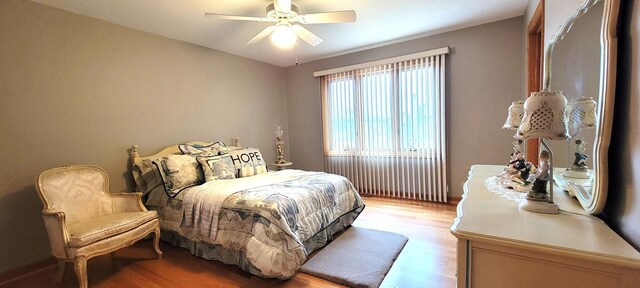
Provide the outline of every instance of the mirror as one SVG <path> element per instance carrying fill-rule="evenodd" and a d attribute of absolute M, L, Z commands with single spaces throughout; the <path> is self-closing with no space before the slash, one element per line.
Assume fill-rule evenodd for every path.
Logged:
<path fill-rule="evenodd" d="M 573 138 L 567 141 L 552 141 L 551 145 L 554 152 L 555 167 L 565 167 L 556 170 L 563 170 L 567 167 L 577 169 L 575 165 L 588 165 L 588 171 L 577 175 L 567 171 L 564 175 L 570 194 L 574 195 L 587 212 L 597 214 L 601 212 L 606 201 L 608 174 L 608 162 L 607 158 L 613 114 L 613 103 L 615 88 L 615 73 L 617 45 L 617 37 L 616 32 L 619 7 L 619 0 L 586 0 L 583 6 L 569 19 L 564 23 L 559 32 L 547 48 L 545 59 L 545 80 L 544 87 L 556 91 L 562 91 L 570 104 L 581 98 L 592 98 L 595 102 L 595 124 L 593 128 L 569 124 L 569 131 Z M 571 109 L 569 104 L 567 118 L 571 119 Z M 593 102 L 582 100 L 582 103 Z M 576 156 L 576 152 L 584 152 Z M 578 113 L 573 113 L 575 118 Z M 584 159 L 585 154 L 588 158 Z"/>

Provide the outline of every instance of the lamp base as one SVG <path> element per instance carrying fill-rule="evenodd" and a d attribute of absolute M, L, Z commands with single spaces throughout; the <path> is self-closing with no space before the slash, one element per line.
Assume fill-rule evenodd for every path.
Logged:
<path fill-rule="evenodd" d="M 556 203 L 543 201 L 538 201 L 525 199 L 520 202 L 519 208 L 521 209 L 532 212 L 548 214 L 559 214 L 559 207 Z"/>

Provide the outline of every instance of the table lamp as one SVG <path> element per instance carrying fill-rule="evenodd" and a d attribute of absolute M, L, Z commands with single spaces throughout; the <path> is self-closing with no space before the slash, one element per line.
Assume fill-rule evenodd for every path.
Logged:
<path fill-rule="evenodd" d="M 541 143 L 545 150 L 540 152 L 540 163 L 532 189 L 527 193 L 527 197 L 520 204 L 520 209 L 535 212 L 553 214 L 559 213 L 559 207 L 553 200 L 553 154 L 546 140 L 565 140 L 569 138 L 564 113 L 567 102 L 561 91 L 552 91 L 546 89 L 540 92 L 534 92 L 526 100 L 524 104 L 524 117 L 518 128 L 515 138 L 523 140 L 530 138 L 541 138 Z"/>
<path fill-rule="evenodd" d="M 518 139 L 513 142 L 513 150 L 505 171 L 500 174 L 500 176 L 506 179 L 502 183 L 503 186 L 510 189 L 514 189 L 518 191 L 526 191 L 526 185 L 530 183 L 528 181 L 530 170 L 532 165 L 524 159 L 524 155 L 522 151 L 522 145 L 523 141 Z M 512 103 L 509 107 L 507 118 L 501 129 L 517 130 L 524 116 L 524 102 L 520 100 Z"/>
<path fill-rule="evenodd" d="M 283 130 L 279 124 L 274 125 L 274 133 L 276 137 L 276 152 L 277 152 L 275 164 L 281 164 L 287 162 L 284 158 L 283 147 L 284 149 L 284 143 L 282 139 L 283 134 Z"/>
<path fill-rule="evenodd" d="M 596 124 L 596 102 L 591 98 L 580 98 L 570 101 L 566 108 L 565 116 L 567 123 L 570 136 L 572 140 L 569 144 L 571 146 L 572 141 L 575 145 L 575 160 L 571 163 L 571 154 L 568 155 L 567 168 L 562 174 L 566 177 L 588 179 L 590 176 L 588 172 L 588 168 L 585 162 L 589 156 L 583 152 L 587 143 L 582 139 L 579 136 L 581 130 L 586 129 L 595 128 Z"/>
<path fill-rule="evenodd" d="M 509 107 L 507 118 L 501 129 L 517 130 L 519 126 L 522 121 L 524 113 L 524 103 L 521 99 L 520 101 L 513 102 Z M 524 142 L 520 139 L 517 139 L 513 144 L 513 148 L 514 152 L 522 152 L 521 144 Z"/>

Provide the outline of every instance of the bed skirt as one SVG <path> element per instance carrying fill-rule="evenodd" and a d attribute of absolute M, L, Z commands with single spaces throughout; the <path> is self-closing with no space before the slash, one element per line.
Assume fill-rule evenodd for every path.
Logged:
<path fill-rule="evenodd" d="M 180 235 L 176 232 L 161 230 L 161 239 L 173 246 L 181 247 L 190 250 L 192 255 L 209 260 L 216 260 L 226 264 L 235 265 L 239 267 L 243 270 L 255 275 L 266 278 L 274 278 L 270 276 L 263 275 L 260 270 L 255 267 L 248 261 L 243 251 L 229 249 L 219 245 L 190 240 Z M 364 205 L 343 215 L 334 221 L 325 228 L 317 233 L 312 237 L 303 242 L 306 256 L 318 249 L 323 247 L 333 240 L 336 233 L 346 230 L 363 210 Z"/>

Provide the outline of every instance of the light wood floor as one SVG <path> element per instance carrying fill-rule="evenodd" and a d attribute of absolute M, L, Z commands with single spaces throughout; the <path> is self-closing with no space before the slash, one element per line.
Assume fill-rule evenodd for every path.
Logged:
<path fill-rule="evenodd" d="M 356 226 L 396 232 L 410 237 L 408 242 L 382 283 L 382 287 L 455 287 L 456 241 L 449 231 L 455 216 L 455 204 L 440 204 L 380 198 L 365 197 L 366 208 L 353 225 Z M 234 266 L 226 265 L 216 261 L 209 261 L 192 256 L 188 250 L 165 245 L 160 246 L 164 253 L 162 260 L 157 260 L 150 240 L 143 240 L 130 247 L 117 251 L 113 259 L 108 256 L 101 256 L 89 260 L 88 269 L 89 286 L 94 287 L 291 287 L 342 287 L 342 286 L 302 273 L 298 273 L 288 280 L 264 279 L 247 273 Z M 54 284 L 56 267 L 46 268 L 10 282 L 4 283 L 1 287 L 78 287 L 72 265 L 68 263 L 63 284 Z"/>

